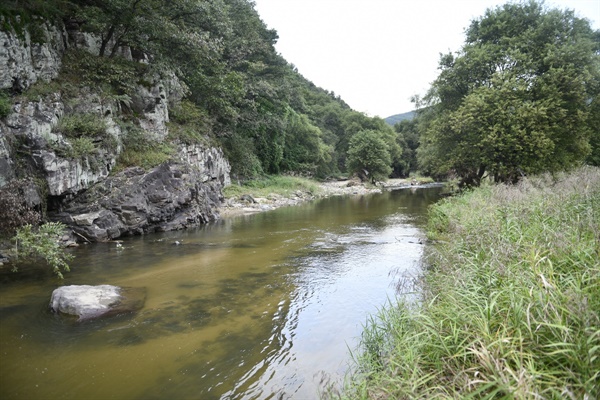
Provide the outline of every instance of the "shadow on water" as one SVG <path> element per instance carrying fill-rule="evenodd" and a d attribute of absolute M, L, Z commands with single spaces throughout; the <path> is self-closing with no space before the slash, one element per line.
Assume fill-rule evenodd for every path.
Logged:
<path fill-rule="evenodd" d="M 413 274 L 423 249 L 418 242 L 428 205 L 437 200 L 442 188 L 394 191 L 363 197 L 335 197 L 297 207 L 285 208 L 266 213 L 224 220 L 197 229 L 124 239 L 121 249 L 109 242 L 75 249 L 76 260 L 63 283 L 45 274 L 0 275 L 0 399 L 58 398 L 71 399 L 131 398 L 136 399 L 190 398 L 219 399 L 315 398 L 323 376 L 339 381 L 347 369 L 348 349 L 355 345 L 367 316 L 394 296 L 398 273 Z M 80 322 L 49 312 L 48 303 L 52 290 L 61 284 L 107 284 L 147 288 L 147 300 L 141 311 L 93 321 Z"/>

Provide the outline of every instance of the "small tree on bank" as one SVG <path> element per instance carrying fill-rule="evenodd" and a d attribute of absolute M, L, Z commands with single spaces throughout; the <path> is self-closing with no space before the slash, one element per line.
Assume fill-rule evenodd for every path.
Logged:
<path fill-rule="evenodd" d="M 59 222 L 48 222 L 36 228 L 29 224 L 18 228 L 14 238 L 16 254 L 22 260 L 43 259 L 52 269 L 55 274 L 61 279 L 64 279 L 61 270 L 66 272 L 71 271 L 67 261 L 73 260 L 73 256 L 65 252 L 64 248 L 60 244 L 60 239 L 66 230 L 66 226 Z M 17 272 L 17 267 L 15 264 L 13 271 Z"/>
<path fill-rule="evenodd" d="M 391 163 L 391 158 L 388 146 L 382 137 L 381 138 L 377 131 L 369 130 L 359 132 L 352 137 L 349 144 L 349 148 L 347 156 L 347 166 L 348 172 L 356 173 L 360 176 L 362 180 L 369 180 L 374 184 L 378 181 L 386 180 L 392 172 Z"/>

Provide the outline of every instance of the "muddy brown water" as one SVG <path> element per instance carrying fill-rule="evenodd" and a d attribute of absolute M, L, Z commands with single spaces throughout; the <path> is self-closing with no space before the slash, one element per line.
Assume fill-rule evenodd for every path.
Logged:
<path fill-rule="evenodd" d="M 120 249 L 112 243 L 83 246 L 72 251 L 76 258 L 62 283 L 44 269 L 26 268 L 16 274 L 4 272 L 0 277 L 0 399 L 318 399 L 326 383 L 340 384 L 351 367 L 351 350 L 356 348 L 366 319 L 395 297 L 398 282 L 417 273 L 424 245 L 419 244 L 428 206 L 440 198 L 442 187 L 399 190 L 358 197 L 335 197 L 308 204 L 224 220 L 198 229 L 126 239 Z M 53 289 L 62 284 L 107 284 L 148 288 L 144 308 L 136 313 L 81 323 L 49 312 L 47 307 Z"/>

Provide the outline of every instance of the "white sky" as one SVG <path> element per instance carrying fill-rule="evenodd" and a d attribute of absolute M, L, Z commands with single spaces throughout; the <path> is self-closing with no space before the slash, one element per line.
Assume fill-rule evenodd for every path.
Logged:
<path fill-rule="evenodd" d="M 335 92 L 355 110 L 383 118 L 412 110 L 413 106 L 409 99 L 414 94 L 424 94 L 438 73 L 439 54 L 458 51 L 464 42 L 464 31 L 472 19 L 482 16 L 487 8 L 507 3 L 500 0 L 254 0 L 259 14 L 268 27 L 276 30 L 280 34 L 276 50 L 290 63 L 294 64 L 302 75 L 324 89 Z M 589 19 L 595 31 L 600 29 L 600 0 L 546 0 L 546 5 L 555 8 L 575 10 L 577 16 Z"/>

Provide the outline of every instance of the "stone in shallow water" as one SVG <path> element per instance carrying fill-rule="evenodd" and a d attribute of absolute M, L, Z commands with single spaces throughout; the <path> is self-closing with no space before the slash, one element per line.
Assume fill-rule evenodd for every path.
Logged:
<path fill-rule="evenodd" d="M 79 320 L 85 320 L 135 311 L 141 309 L 145 303 L 146 288 L 139 288 L 121 287 L 109 285 L 100 285 L 96 286 L 84 285 L 71 285 L 57 288 L 53 291 L 50 303 L 50 308 L 53 312 L 72 315 L 79 317 Z"/>

